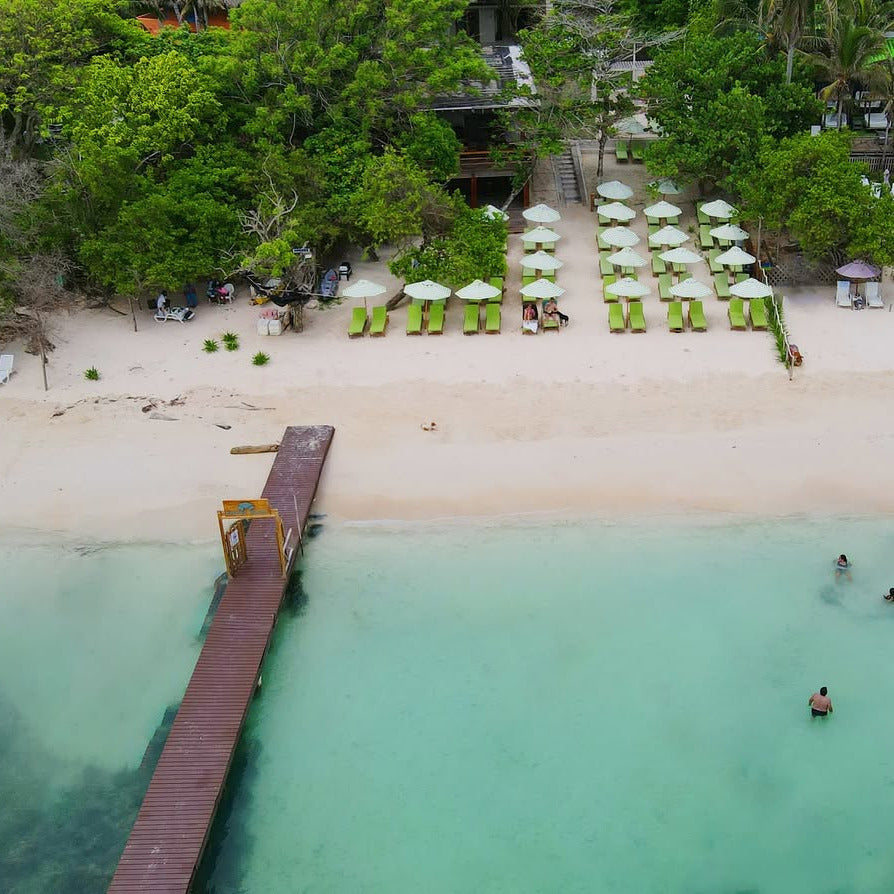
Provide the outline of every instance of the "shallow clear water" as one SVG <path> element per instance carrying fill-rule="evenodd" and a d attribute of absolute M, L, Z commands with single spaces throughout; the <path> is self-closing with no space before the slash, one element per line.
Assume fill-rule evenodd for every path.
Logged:
<path fill-rule="evenodd" d="M 205 872 L 216 894 L 296 892 L 640 892 L 760 894 L 888 893 L 894 883 L 894 858 L 888 838 L 894 817 L 894 715 L 890 703 L 894 608 L 879 597 L 894 583 L 894 533 L 886 521 L 796 521 L 734 526 L 568 524 L 512 527 L 330 529 L 309 548 L 293 610 L 283 612 Z M 837 711 L 829 720 L 811 720 L 805 701 L 821 684 L 828 684 Z M 844 549 L 855 563 L 853 583 L 833 582 L 832 559 Z"/>
<path fill-rule="evenodd" d="M 0 890 L 19 893 L 105 891 L 144 792 L 152 766 L 139 766 L 169 707 L 179 703 L 200 648 L 200 633 L 221 561 L 214 547 L 175 546 L 47 547 L 0 543 Z"/>

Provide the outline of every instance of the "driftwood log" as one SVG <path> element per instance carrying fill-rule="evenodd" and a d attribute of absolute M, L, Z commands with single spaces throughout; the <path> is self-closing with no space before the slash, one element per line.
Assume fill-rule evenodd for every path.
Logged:
<path fill-rule="evenodd" d="M 272 453 L 278 452 L 279 447 L 279 443 L 273 443 L 271 444 L 236 446 L 231 448 L 230 453 L 234 455 Z"/>

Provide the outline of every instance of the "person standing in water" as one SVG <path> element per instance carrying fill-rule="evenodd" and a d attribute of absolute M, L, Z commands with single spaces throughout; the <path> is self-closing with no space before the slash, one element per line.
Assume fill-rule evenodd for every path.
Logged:
<path fill-rule="evenodd" d="M 848 582 L 852 580 L 850 569 L 851 564 L 845 554 L 841 554 L 836 561 L 835 576 L 836 582 L 843 576 L 847 577 Z"/>
<path fill-rule="evenodd" d="M 818 692 L 811 695 L 808 701 L 808 705 L 811 709 L 812 717 L 824 717 L 834 712 L 831 700 L 827 694 L 827 687 L 823 686 Z"/>

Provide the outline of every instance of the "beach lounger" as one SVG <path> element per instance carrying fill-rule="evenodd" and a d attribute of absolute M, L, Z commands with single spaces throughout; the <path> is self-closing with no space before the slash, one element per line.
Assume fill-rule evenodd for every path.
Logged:
<path fill-rule="evenodd" d="M 745 272 L 736 272 L 735 283 L 740 283 L 745 281 L 750 278 L 749 274 Z"/>
<path fill-rule="evenodd" d="M 667 319 L 670 332 L 684 332 L 684 323 L 682 301 L 672 301 L 668 306 Z"/>
<path fill-rule="evenodd" d="M 716 259 L 721 253 L 720 249 L 715 248 L 709 251 L 708 258 L 709 267 L 712 274 L 719 273 L 724 273 L 724 268 Z"/>
<path fill-rule="evenodd" d="M 865 295 L 868 308 L 883 309 L 885 305 L 882 297 L 880 293 L 880 283 L 873 281 L 867 281 L 865 284 Z"/>
<path fill-rule="evenodd" d="M 631 332 L 643 333 L 646 332 L 646 326 L 643 309 L 643 303 L 640 301 L 631 301 L 628 305 L 628 321 Z"/>
<path fill-rule="evenodd" d="M 840 307 L 852 308 L 852 301 L 850 291 L 850 281 L 838 281 L 836 285 L 836 305 Z"/>
<path fill-rule="evenodd" d="M 157 322 L 165 322 L 171 320 L 182 323 L 192 320 L 195 316 L 195 312 L 191 309 L 187 307 L 171 307 L 169 308 L 163 308 L 156 311 L 154 318 Z"/>
<path fill-rule="evenodd" d="M 649 227 L 653 227 L 660 228 L 660 219 L 650 215 L 645 215 L 646 217 L 647 223 Z"/>
<path fill-rule="evenodd" d="M 604 277 L 602 281 L 603 294 L 603 298 L 606 303 L 618 302 L 618 297 L 605 292 L 606 287 L 615 283 L 617 278 L 613 273 L 612 275 Z"/>
<path fill-rule="evenodd" d="M 667 270 L 666 264 L 657 253 L 652 255 L 651 264 L 652 273 L 657 276 L 661 274 L 665 274 Z"/>
<path fill-rule="evenodd" d="M 707 326 L 704 312 L 703 301 L 693 300 L 689 302 L 688 314 L 690 327 L 694 331 L 699 332 L 703 332 L 707 331 Z"/>
<path fill-rule="evenodd" d="M 670 292 L 671 285 L 673 285 L 671 275 L 667 273 L 657 275 L 660 301 L 672 301 L 673 297 Z"/>
<path fill-rule="evenodd" d="M 686 278 L 690 278 L 688 271 L 687 265 L 682 263 L 673 263 L 673 272 L 678 276 L 680 281 Z"/>
<path fill-rule="evenodd" d="M 666 225 L 679 226 L 679 215 L 675 215 L 670 217 L 666 218 Z"/>
<path fill-rule="evenodd" d="M 433 334 L 438 335 L 443 334 L 445 315 L 445 302 L 437 302 L 432 304 L 429 311 L 428 328 L 427 330 L 429 335 Z"/>
<path fill-rule="evenodd" d="M 543 313 L 541 321 L 541 327 L 544 332 L 551 331 L 559 332 L 560 328 L 560 319 L 551 317 Z"/>
<path fill-rule="evenodd" d="M 408 307 L 407 316 L 406 335 L 421 335 L 423 322 L 423 314 L 421 305 L 414 303 Z"/>
<path fill-rule="evenodd" d="M 747 324 L 744 312 L 744 300 L 731 297 L 728 312 L 731 330 L 747 330 Z"/>
<path fill-rule="evenodd" d="M 639 163 L 644 163 L 645 145 L 643 141 L 632 140 L 630 144 L 630 153 L 634 162 Z"/>
<path fill-rule="evenodd" d="M 501 295 L 491 300 L 497 302 L 502 302 L 502 296 L 505 292 L 505 284 L 504 277 L 500 276 L 495 276 L 488 279 L 488 283 L 493 287 L 500 289 Z"/>
<path fill-rule="evenodd" d="M 367 325 L 368 319 L 366 308 L 362 307 L 353 307 L 351 321 L 348 330 L 348 335 L 352 338 L 362 336 L 364 333 Z"/>
<path fill-rule="evenodd" d="M 658 232 L 660 228 L 659 224 L 655 223 L 648 223 L 648 236 L 651 236 Z M 649 249 L 653 251 L 653 247 L 649 243 Z"/>
<path fill-rule="evenodd" d="M 597 213 L 598 224 L 602 226 L 611 226 L 613 221 L 609 218 L 604 216 L 600 213 Z"/>
<path fill-rule="evenodd" d="M 537 280 L 538 277 L 531 275 L 522 275 L 522 287 L 529 285 Z"/>
<path fill-rule="evenodd" d="M 711 219 L 702 209 L 701 204 L 697 208 L 697 216 L 699 225 L 710 225 Z"/>
<path fill-rule="evenodd" d="M 480 321 L 479 308 L 477 302 L 468 302 L 465 307 L 463 331 L 464 335 L 476 334 L 479 330 Z"/>
<path fill-rule="evenodd" d="M 615 150 L 616 158 L 618 162 L 628 162 L 628 151 L 626 143 L 620 141 L 616 143 Z"/>
<path fill-rule="evenodd" d="M 600 274 L 604 277 L 616 274 L 615 273 L 615 266 L 609 261 L 607 256 L 600 255 L 599 262 Z"/>
<path fill-rule="evenodd" d="M 609 312 L 608 317 L 609 321 L 610 331 L 614 333 L 620 333 L 625 331 L 626 327 L 626 323 L 623 309 L 621 305 L 616 303 L 609 306 Z"/>
<path fill-rule="evenodd" d="M 0 355 L 0 384 L 6 384 L 9 380 L 13 371 L 14 359 L 14 355 L 10 354 L 6 354 L 4 355 Z"/>
<path fill-rule="evenodd" d="M 385 304 L 373 307 L 369 333 L 372 336 L 384 336 L 387 325 L 389 321 L 389 316 Z"/>
<path fill-rule="evenodd" d="M 703 251 L 708 251 L 715 247 L 713 238 L 710 233 L 710 226 L 706 225 L 700 225 L 699 232 L 700 246 Z"/>
<path fill-rule="evenodd" d="M 489 303 L 486 305 L 485 318 L 485 330 L 486 334 L 499 334 L 501 330 L 501 309 L 499 304 L 495 303 Z"/>
<path fill-rule="evenodd" d="M 766 304 L 763 298 L 757 298 L 749 300 L 749 315 L 751 322 L 752 330 L 766 330 L 768 327 Z"/>
<path fill-rule="evenodd" d="M 719 300 L 729 300 L 731 297 L 727 275 L 724 271 L 723 273 L 714 273 L 713 276 L 715 286 L 715 290 Z"/>

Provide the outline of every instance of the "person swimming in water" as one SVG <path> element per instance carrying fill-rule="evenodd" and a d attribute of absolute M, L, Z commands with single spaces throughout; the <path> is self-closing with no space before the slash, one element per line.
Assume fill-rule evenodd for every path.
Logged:
<path fill-rule="evenodd" d="M 894 587 L 890 588 L 888 593 L 883 596 L 885 600 L 890 602 L 894 602 Z"/>
<path fill-rule="evenodd" d="M 851 565 L 845 554 L 841 554 L 836 561 L 835 576 L 836 582 L 843 576 L 847 577 L 848 582 L 852 580 L 850 569 Z"/>
<path fill-rule="evenodd" d="M 831 700 L 827 695 L 828 691 L 826 686 L 822 686 L 818 692 L 811 695 L 808 701 L 808 705 L 811 709 L 811 717 L 823 717 L 834 712 Z"/>

